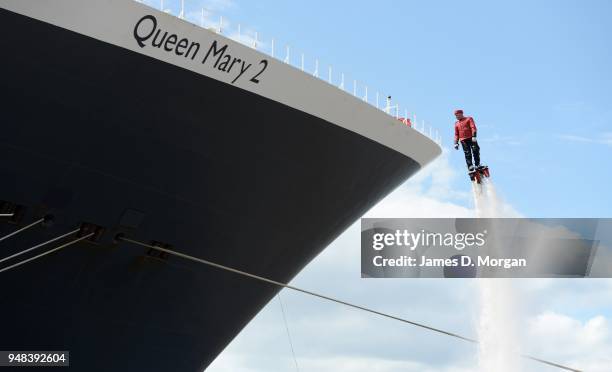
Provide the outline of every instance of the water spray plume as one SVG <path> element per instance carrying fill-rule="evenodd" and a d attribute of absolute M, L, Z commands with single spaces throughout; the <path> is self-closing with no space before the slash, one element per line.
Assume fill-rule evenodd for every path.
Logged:
<path fill-rule="evenodd" d="M 486 372 L 490 371 L 507 372 L 522 371 L 522 365 L 520 343 L 517 332 L 518 326 L 518 318 L 516 309 L 517 297 L 511 281 L 509 279 L 479 278 L 478 283 L 480 306 L 480 311 L 477 329 L 479 342 L 479 352 L 478 357 L 479 371 Z M 497 195 L 495 188 L 491 179 L 487 178 L 480 183 L 472 182 L 472 190 L 477 218 L 488 218 L 505 217 L 503 205 Z"/>

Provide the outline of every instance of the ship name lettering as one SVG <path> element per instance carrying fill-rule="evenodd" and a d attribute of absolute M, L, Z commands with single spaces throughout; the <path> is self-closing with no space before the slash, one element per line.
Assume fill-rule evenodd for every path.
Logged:
<path fill-rule="evenodd" d="M 201 44 L 167 31 L 160 28 L 156 17 L 150 14 L 144 16 L 137 21 L 133 30 L 133 37 L 140 48 L 145 48 L 150 47 L 188 59 L 194 60 L 199 53 Z M 257 84 L 260 82 L 261 76 L 268 66 L 268 60 L 263 59 L 258 62 L 257 66 L 252 69 L 253 63 L 238 57 L 229 52 L 229 44 L 223 44 L 214 39 L 205 55 L 201 60 L 201 64 L 214 68 L 231 76 L 231 85 L 247 74 L 251 77 L 246 77 L 251 82 Z M 210 58 L 211 62 L 207 64 Z"/>
<path fill-rule="evenodd" d="M 208 51 L 202 61 L 202 64 L 205 64 L 210 56 L 217 57 L 213 64 L 213 67 L 219 70 L 227 73 L 231 72 L 236 63 L 239 67 L 239 71 L 237 72 L 237 76 L 232 80 L 232 84 L 236 82 L 252 65 L 251 63 L 247 64 L 247 62 L 239 58 L 235 57 L 228 53 L 227 54 L 228 45 L 224 44 L 221 48 L 215 39 L 211 45 Z"/>
<path fill-rule="evenodd" d="M 153 47 L 165 50 L 167 52 L 174 52 L 176 55 L 193 60 L 199 52 L 200 44 L 192 41 L 186 38 L 180 38 L 175 34 L 170 34 L 166 31 L 161 30 L 158 26 L 157 19 L 151 15 L 145 15 L 136 24 L 133 31 L 133 35 L 137 43 L 141 48 L 145 48 L 147 46 L 147 42 L 153 37 L 150 45 Z"/>

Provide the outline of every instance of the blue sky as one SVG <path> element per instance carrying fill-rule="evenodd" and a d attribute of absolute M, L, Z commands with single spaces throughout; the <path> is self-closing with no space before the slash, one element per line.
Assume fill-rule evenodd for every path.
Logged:
<path fill-rule="evenodd" d="M 300 52 L 306 54 L 306 70 L 312 71 L 314 58 L 319 58 L 321 75 L 327 76 L 327 65 L 333 66 L 335 84 L 344 71 L 347 89 L 351 91 L 353 78 L 368 85 L 370 99 L 377 90 L 440 130 L 447 149 L 439 160 L 405 184 L 369 213 L 379 217 L 458 217 L 474 215 L 462 153 L 451 149 L 455 108 L 461 108 L 476 119 L 484 162 L 490 166 L 495 183 L 507 204 L 508 212 L 531 217 L 611 217 L 612 149 L 612 72 L 611 23 L 612 2 L 606 1 L 399 1 L 281 1 L 185 0 L 189 10 L 197 11 L 204 5 L 210 12 L 207 23 L 212 24 L 222 14 L 230 35 L 240 22 L 243 32 L 251 36 L 256 29 L 265 50 L 274 37 L 277 55 L 284 55 L 285 44 L 291 45 L 293 65 L 299 65 Z M 425 332 L 399 326 L 286 291 L 282 292 L 300 370 L 369 371 L 436 371 L 458 372 L 475 370 L 475 349 Z M 354 224 L 296 277 L 292 284 L 474 337 L 479 310 L 479 289 L 476 281 L 364 280 L 359 278 L 359 227 Z M 521 335 L 527 352 L 594 371 L 606 371 L 612 361 L 612 280 L 525 280 L 514 283 L 513 304 L 520 314 L 515 318 L 527 328 Z M 208 369 L 213 372 L 250 372 L 295 370 L 276 298 L 255 318 Z M 164 0 L 165 6 L 178 15 L 180 0 Z M 527 364 L 525 370 L 550 370 Z"/>
<path fill-rule="evenodd" d="M 312 70 L 314 58 L 319 58 L 321 74 L 327 76 L 327 65 L 333 65 L 334 79 L 338 83 L 340 73 L 345 72 L 347 89 L 351 90 L 353 78 L 370 86 L 370 98 L 377 89 L 382 95 L 391 94 L 400 105 L 440 130 L 447 147 L 452 141 L 453 109 L 461 108 L 474 117 L 479 128 L 483 159 L 489 165 L 505 197 L 524 215 L 536 217 L 609 217 L 612 194 L 608 191 L 612 178 L 612 88 L 612 51 L 610 37 L 612 33 L 612 4 L 608 1 L 515 1 L 509 2 L 473 1 L 287 1 L 185 0 L 189 9 L 207 8 L 216 15 L 223 15 L 228 27 L 242 26 L 243 32 L 258 31 L 260 39 L 269 46 L 270 39 L 275 38 L 276 54 L 283 54 L 286 43 L 290 45 L 294 64 L 298 66 L 300 53 L 306 53 L 306 70 Z M 457 152 L 451 155 L 451 164 L 463 170 L 463 157 Z M 180 1 L 165 0 L 166 7 L 178 13 Z M 467 191 L 470 184 L 457 179 L 456 189 Z"/>

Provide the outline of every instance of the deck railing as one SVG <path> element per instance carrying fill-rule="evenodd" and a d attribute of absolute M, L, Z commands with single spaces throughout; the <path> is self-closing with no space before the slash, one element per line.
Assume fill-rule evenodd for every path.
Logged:
<path fill-rule="evenodd" d="M 338 88 L 358 98 L 395 118 L 402 123 L 427 136 L 441 146 L 442 142 L 438 131 L 421 119 L 417 121 L 417 115 L 408 111 L 407 107 L 393 102 L 390 95 L 385 96 L 384 106 L 380 104 L 381 98 L 380 90 L 374 90 L 354 77 L 348 89 L 346 85 L 345 72 L 335 74 L 331 64 L 327 68 L 327 74 L 320 75 L 320 58 L 310 58 L 311 63 L 307 62 L 305 52 L 296 53 L 289 43 L 283 43 L 279 54 L 279 43 L 275 38 L 263 39 L 258 32 L 239 23 L 230 22 L 221 15 L 204 8 L 188 8 L 185 0 L 178 1 L 178 8 L 174 9 L 169 6 L 169 0 L 134 0 L 140 3 L 147 5 L 227 37 L 266 54 L 273 58 L 293 66 Z M 375 92 L 374 97 L 370 96 L 369 92 Z M 173 5 L 177 4 L 176 0 Z"/>

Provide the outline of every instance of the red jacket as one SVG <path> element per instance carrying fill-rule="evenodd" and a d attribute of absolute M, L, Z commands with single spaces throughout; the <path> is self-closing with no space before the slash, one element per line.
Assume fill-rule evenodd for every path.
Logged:
<path fill-rule="evenodd" d="M 468 138 L 475 137 L 477 129 L 474 121 L 472 117 L 464 117 L 463 119 L 456 121 L 455 126 L 455 143 L 461 140 Z"/>

